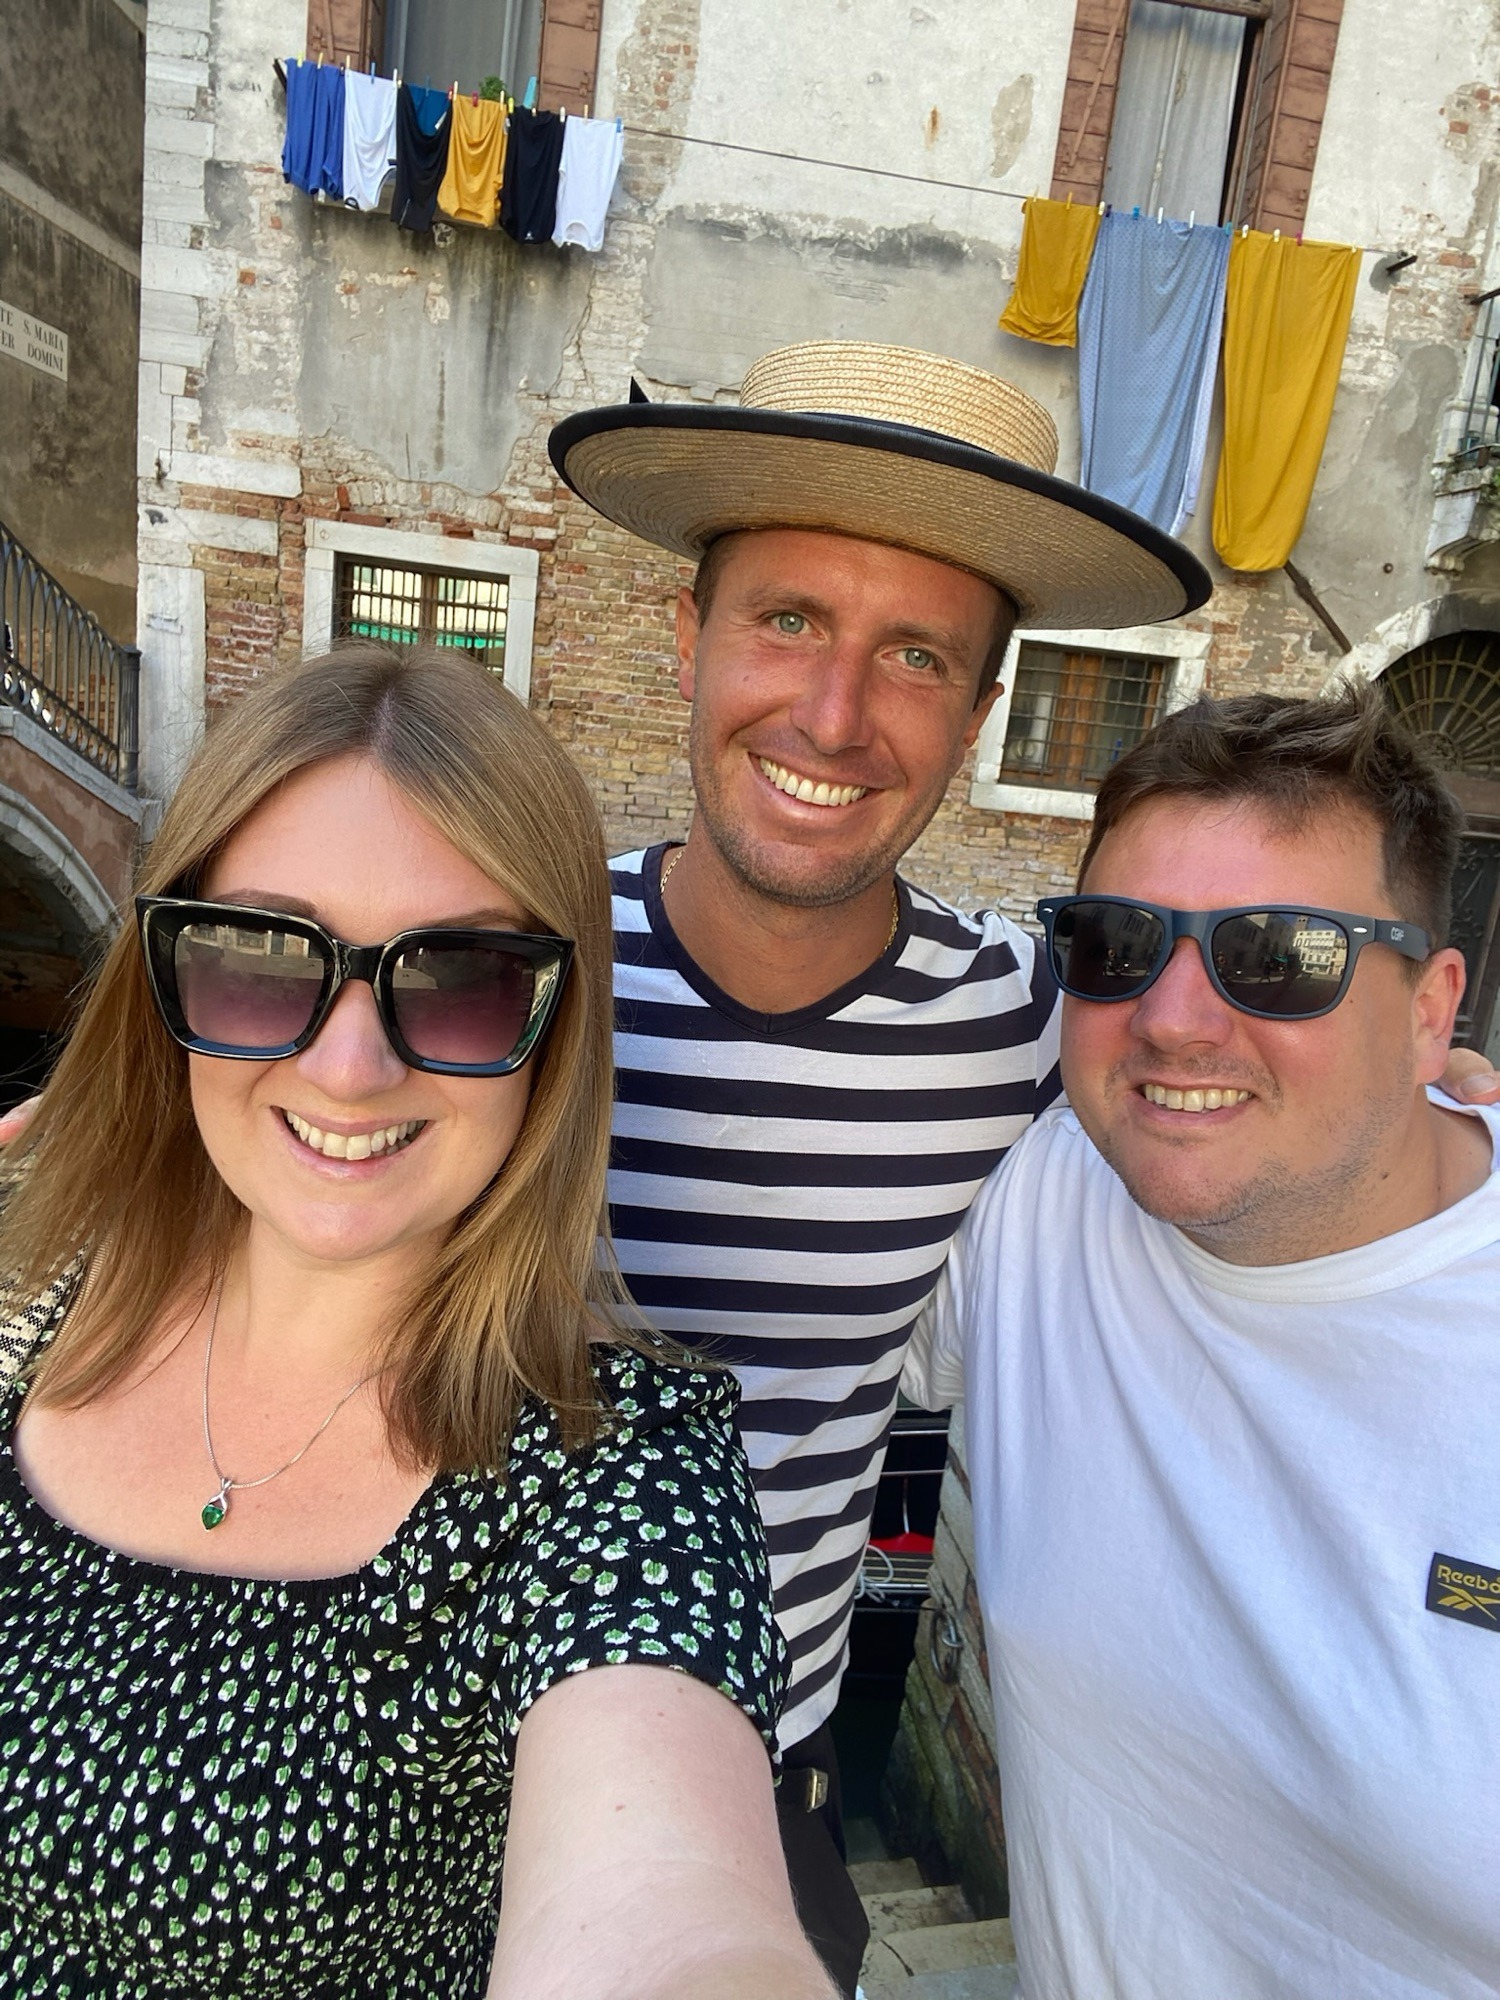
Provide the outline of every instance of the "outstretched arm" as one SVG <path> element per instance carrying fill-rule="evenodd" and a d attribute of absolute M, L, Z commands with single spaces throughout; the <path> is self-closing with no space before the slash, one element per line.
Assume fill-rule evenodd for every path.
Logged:
<path fill-rule="evenodd" d="M 833 1988 L 797 1923 L 780 1845 L 767 1751 L 748 1719 L 724 1695 L 684 1674 L 652 1665 L 592 1668 L 559 1681 L 529 1711 L 519 1733 L 499 1932 L 487 2000 L 835 2000 Z"/>

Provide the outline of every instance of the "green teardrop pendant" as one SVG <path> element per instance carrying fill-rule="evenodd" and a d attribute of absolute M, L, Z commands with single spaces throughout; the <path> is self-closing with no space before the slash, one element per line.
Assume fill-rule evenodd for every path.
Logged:
<path fill-rule="evenodd" d="M 212 1499 L 201 1509 L 201 1520 L 206 1531 L 216 1528 L 224 1519 L 228 1509 L 221 1499 Z"/>

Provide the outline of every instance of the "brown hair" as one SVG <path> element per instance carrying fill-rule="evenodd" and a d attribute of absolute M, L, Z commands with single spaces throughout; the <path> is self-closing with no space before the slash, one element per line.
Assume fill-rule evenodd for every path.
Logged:
<path fill-rule="evenodd" d="M 525 1122 L 499 1176 L 463 1213 L 386 1335 L 384 1401 L 393 1448 L 409 1463 L 445 1469 L 499 1465 L 523 1395 L 533 1392 L 557 1410 L 569 1446 L 594 1435 L 599 1414 L 588 1336 L 623 1295 L 598 1262 L 612 1094 L 611 917 L 602 830 L 583 781 L 561 748 L 492 675 L 454 652 L 359 644 L 265 679 L 215 725 L 183 779 L 138 878 L 144 893 L 193 892 L 228 837 L 291 774 L 350 752 L 371 757 L 414 806 L 518 903 L 530 928 L 573 937 L 576 955 L 547 1041 L 535 1057 Z M 37 1367 L 35 1393 L 46 1402 L 80 1404 L 121 1379 L 187 1286 L 214 1284 L 246 1224 L 245 1213 L 213 1168 L 193 1121 L 187 1054 L 170 1039 L 151 1000 L 134 923 L 116 935 L 26 1139 L 32 1165 L 0 1226 L 0 1266 L 35 1293 L 87 1248 L 88 1278 L 81 1297 Z"/>
<path fill-rule="evenodd" d="M 980 578 L 997 591 L 1000 603 L 988 650 L 982 663 L 975 695 L 975 707 L 986 696 L 999 678 L 1019 616 L 1018 607 L 1006 592 L 987 578 Z M 700 621 L 707 618 L 723 565 L 731 546 L 740 532 L 759 532 L 748 530 L 726 532 L 711 543 L 700 559 L 691 588 Z"/>
<path fill-rule="evenodd" d="M 1385 884 L 1400 915 L 1426 930 L 1433 951 L 1445 945 L 1451 916 L 1451 882 L 1463 822 L 1460 808 L 1433 765 L 1407 734 L 1375 687 L 1347 685 L 1335 693 L 1310 699 L 1289 699 L 1263 693 L 1217 700 L 1202 698 L 1166 718 L 1112 767 L 1098 788 L 1092 833 L 1078 871 L 1080 887 L 1102 840 L 1132 811 L 1156 797 L 1184 797 L 1255 803 L 1295 832 L 1316 812 L 1341 806 L 1361 811 L 1374 821 L 1381 835 Z"/>

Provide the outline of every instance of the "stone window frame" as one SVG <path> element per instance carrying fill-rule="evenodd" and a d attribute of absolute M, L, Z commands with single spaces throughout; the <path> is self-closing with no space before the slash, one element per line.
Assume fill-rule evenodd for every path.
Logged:
<path fill-rule="evenodd" d="M 306 559 L 302 637 L 302 657 L 310 659 L 328 651 L 334 640 L 336 573 L 339 556 L 355 557 L 395 567 L 418 566 L 454 574 L 504 578 L 508 585 L 503 685 L 529 707 L 539 560 L 536 550 L 512 545 L 319 519 L 306 522 Z"/>
<path fill-rule="evenodd" d="M 1162 691 L 1159 717 L 1187 704 L 1203 690 L 1211 642 L 1210 633 L 1179 627 L 1149 625 L 1116 630 L 1078 629 L 1064 631 L 1022 629 L 1013 634 L 1000 675 L 1003 689 L 985 720 L 976 743 L 974 773 L 969 795 L 970 803 L 983 810 L 1084 821 L 1094 817 L 1093 789 L 1066 789 L 1022 784 L 1001 778 L 1001 764 L 1021 646 L 1031 644 L 1170 661 L 1170 671 Z"/>

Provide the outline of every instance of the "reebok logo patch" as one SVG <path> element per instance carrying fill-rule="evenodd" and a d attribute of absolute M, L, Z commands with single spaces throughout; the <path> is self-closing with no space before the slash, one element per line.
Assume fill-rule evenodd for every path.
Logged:
<path fill-rule="evenodd" d="M 1500 1633 L 1500 1569 L 1435 1553 L 1430 1567 L 1426 1600 L 1427 1610 Z"/>

